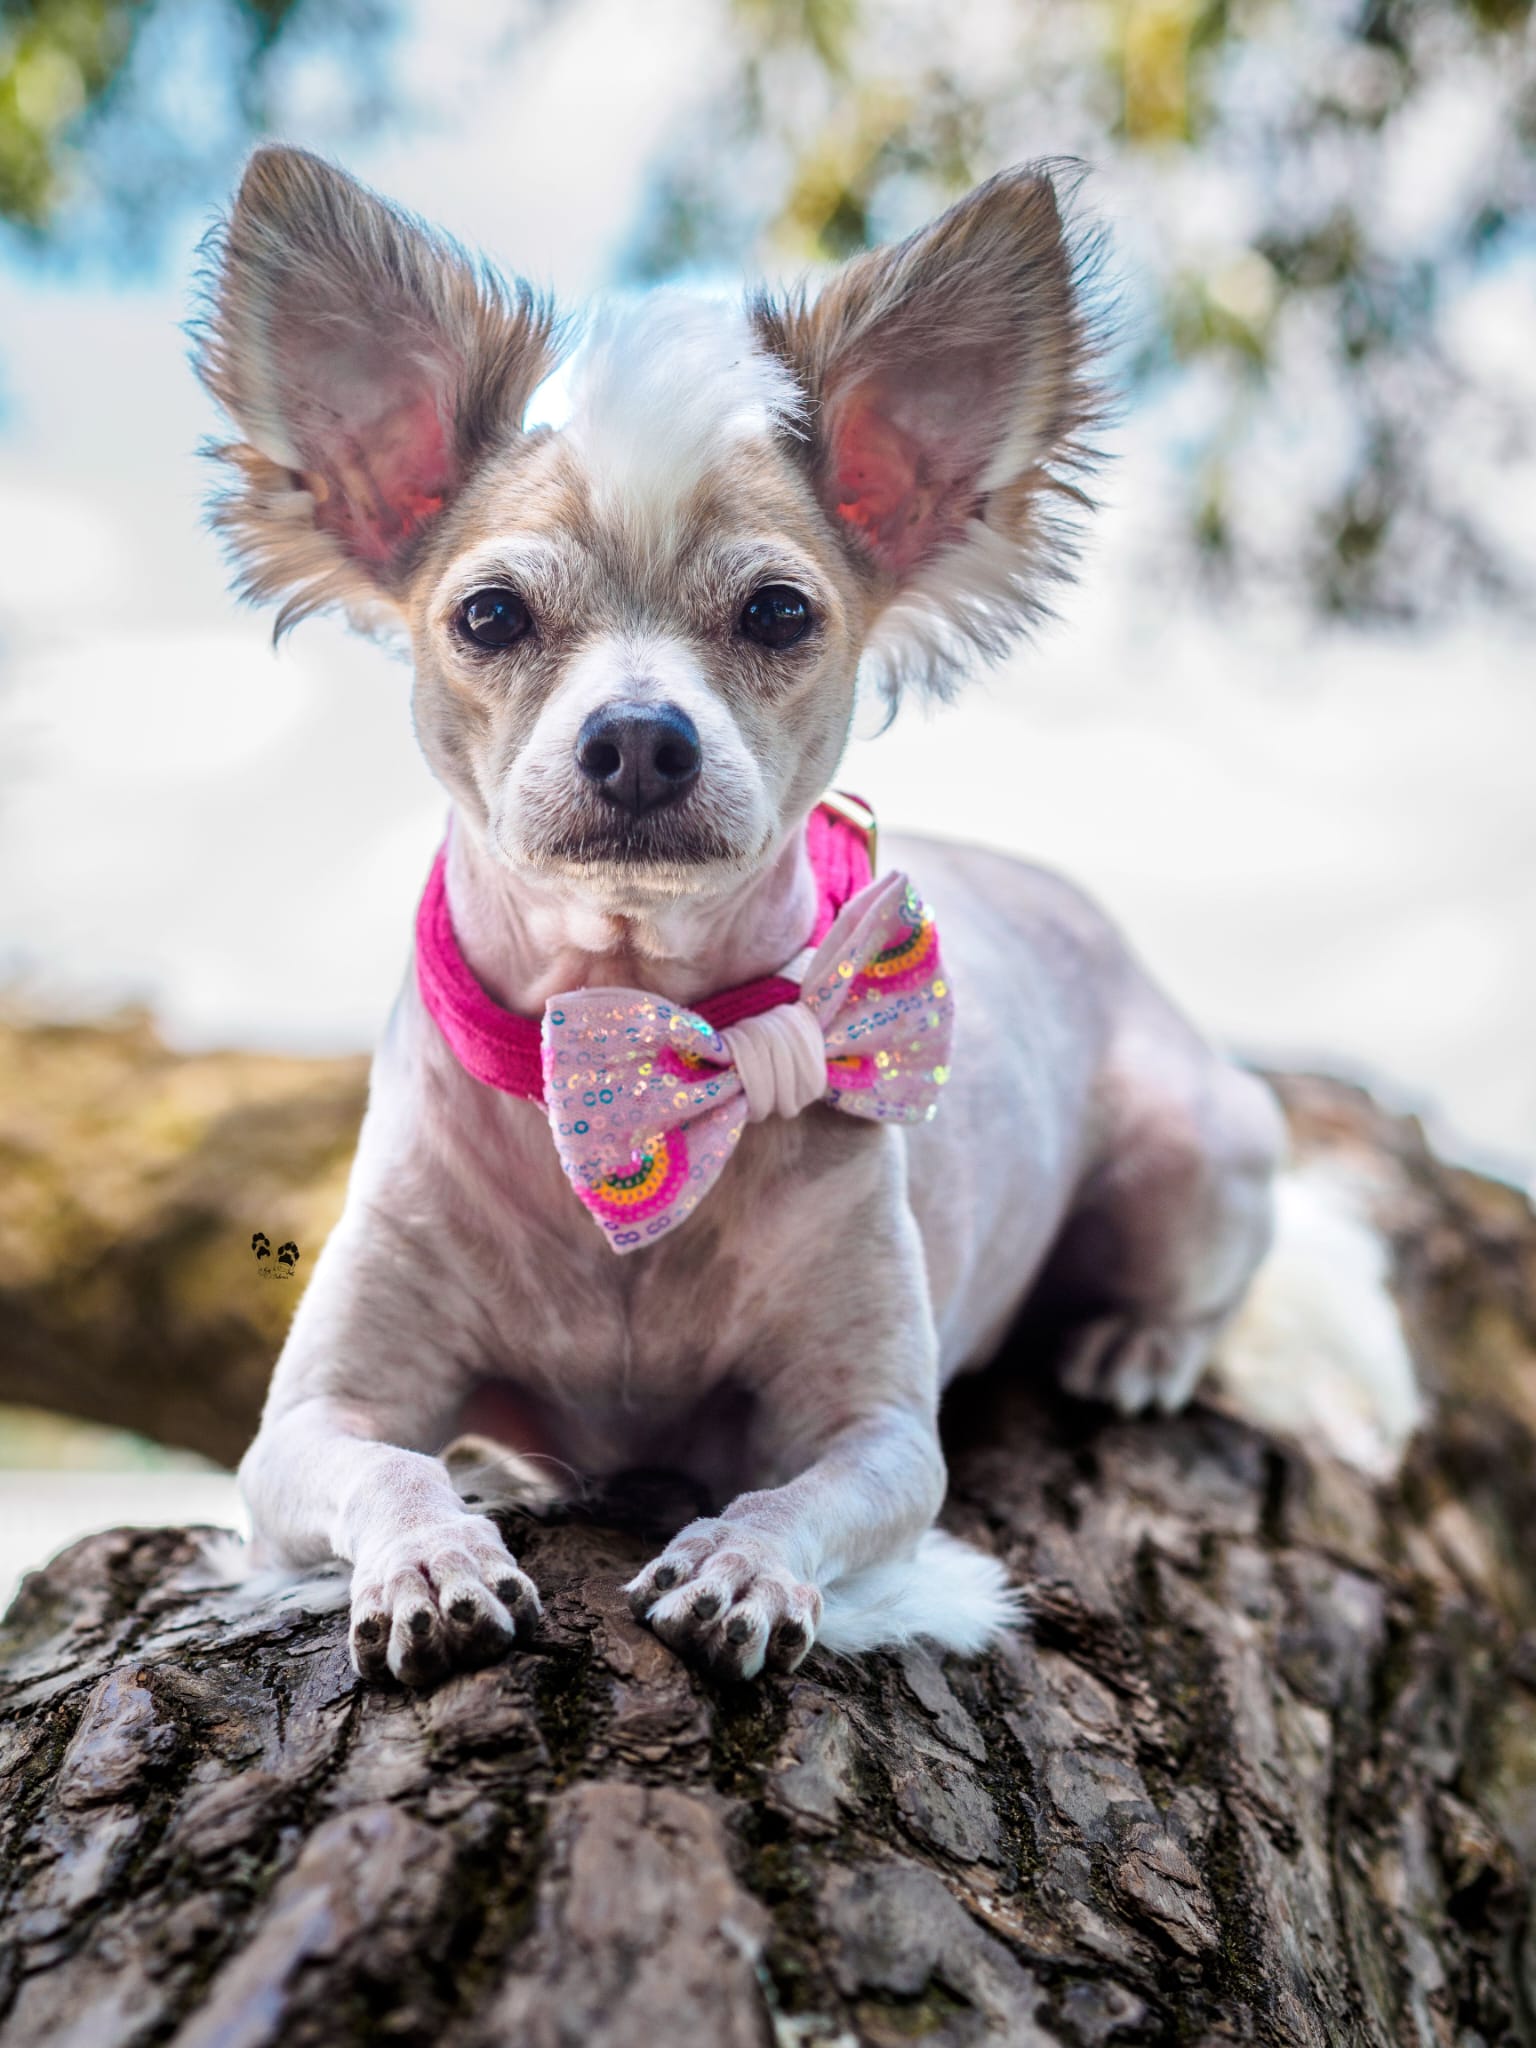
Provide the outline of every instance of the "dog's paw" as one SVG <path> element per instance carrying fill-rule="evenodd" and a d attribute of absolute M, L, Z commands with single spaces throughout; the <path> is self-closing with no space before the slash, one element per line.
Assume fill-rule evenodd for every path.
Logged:
<path fill-rule="evenodd" d="M 1107 1403 L 1127 1417 L 1155 1408 L 1170 1414 L 1187 1405 L 1208 1363 L 1213 1343 L 1213 1325 L 1154 1324 L 1130 1315 L 1105 1315 L 1070 1333 L 1060 1359 L 1060 1378 L 1065 1390 L 1079 1399 Z"/>
<path fill-rule="evenodd" d="M 755 1531 L 714 1518 L 692 1524 L 626 1587 L 632 1612 L 676 1652 L 726 1677 L 750 1680 L 766 1668 L 784 1673 L 794 1670 L 810 1649 L 821 1621 L 822 1596 L 816 1587 L 801 1582 L 787 1569 L 773 1544 Z"/>
<path fill-rule="evenodd" d="M 388 1673 L 412 1688 L 431 1684 L 453 1670 L 476 1668 L 505 1656 L 517 1636 L 529 1634 L 541 1611 L 537 1590 L 506 1549 L 493 1523 L 485 1516 L 469 1515 L 420 1527 L 357 1560 L 353 1573 L 349 1645 L 355 1670 L 365 1679 L 381 1679 Z"/>

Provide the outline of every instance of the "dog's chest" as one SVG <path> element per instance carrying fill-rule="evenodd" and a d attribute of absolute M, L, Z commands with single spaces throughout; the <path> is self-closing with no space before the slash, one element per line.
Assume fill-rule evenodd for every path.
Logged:
<path fill-rule="evenodd" d="M 699 1215 L 680 1228 L 676 1243 L 619 1259 L 582 1210 L 555 1244 L 545 1241 L 534 1265 L 506 1301 L 500 1364 L 509 1373 L 590 1411 L 610 1405 L 622 1411 L 643 1407 L 655 1414 L 686 1406 L 729 1377 L 750 1358 L 760 1333 L 751 1247 L 728 1248 L 711 1219 Z"/>
<path fill-rule="evenodd" d="M 702 1214 L 680 1228 L 673 1245 L 620 1260 L 582 1210 L 569 1233 L 541 1234 L 537 1256 L 502 1297 L 492 1358 L 495 1375 L 529 1405 L 542 1447 L 588 1475 L 654 1465 L 693 1473 L 709 1485 L 731 1485 L 730 1475 L 749 1458 L 756 1401 L 752 1385 L 764 1365 L 764 1322 L 753 1306 L 761 1298 L 750 1258 L 725 1247 L 718 1227 Z"/>
<path fill-rule="evenodd" d="M 806 1246 L 823 1246 L 837 1230 L 842 1202 L 827 1203 L 828 1171 L 860 1137 L 831 1111 L 769 1121 L 746 1130 L 718 1182 L 690 1217 L 655 1243 L 627 1256 L 616 1253 L 565 1180 L 546 1122 L 535 1104 L 455 1086 L 451 1119 L 440 1101 L 434 1123 L 434 1185 L 452 1189 L 444 1248 L 463 1273 L 462 1309 L 475 1335 L 471 1349 L 484 1371 L 536 1397 L 587 1468 L 663 1455 L 706 1405 L 720 1427 L 735 1393 L 749 1399 L 800 1344 Z"/>
<path fill-rule="evenodd" d="M 543 1116 L 534 1105 L 504 1097 L 488 1101 L 482 1098 L 450 1128 L 455 1214 L 449 1226 L 474 1267 L 470 1290 L 483 1323 L 488 1362 L 508 1377 L 584 1403 L 642 1398 L 654 1407 L 687 1402 L 729 1376 L 758 1343 L 776 1291 L 769 1245 L 774 1219 L 792 1193 L 782 1170 L 785 1147 L 780 1134 L 746 1133 L 720 1182 L 695 1213 L 660 1241 L 628 1255 L 617 1254 L 567 1184 Z"/>

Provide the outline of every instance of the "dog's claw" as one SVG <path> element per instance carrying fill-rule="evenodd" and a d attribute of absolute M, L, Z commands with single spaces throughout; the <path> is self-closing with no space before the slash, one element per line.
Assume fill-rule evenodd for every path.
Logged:
<path fill-rule="evenodd" d="M 750 1679 L 767 1667 L 779 1672 L 793 1671 L 811 1647 L 821 1617 L 822 1599 L 816 1588 L 802 1583 L 784 1566 L 770 1542 L 755 1532 L 718 1520 L 698 1523 L 681 1533 L 665 1554 L 634 1579 L 627 1589 L 632 1612 L 676 1652 L 728 1678 Z"/>
<path fill-rule="evenodd" d="M 519 1633 L 527 1633 L 541 1612 L 536 1589 L 510 1558 L 493 1523 L 483 1516 L 468 1515 L 411 1532 L 374 1556 L 359 1559 L 354 1574 L 350 1651 L 355 1670 L 365 1679 L 396 1678 L 412 1688 L 431 1684 L 456 1669 L 473 1669 L 504 1656 Z"/>

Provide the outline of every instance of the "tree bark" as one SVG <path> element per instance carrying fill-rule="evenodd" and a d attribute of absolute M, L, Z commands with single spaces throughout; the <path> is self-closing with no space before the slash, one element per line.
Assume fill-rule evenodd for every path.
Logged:
<path fill-rule="evenodd" d="M 175 1053 L 162 1043 L 145 1013 L 131 1011 L 99 1023 L 47 1023 L 0 1011 L 0 1401 L 35 1405 L 143 1434 L 233 1466 L 254 1433 L 268 1379 L 308 1268 L 340 1212 L 367 1087 L 367 1059 L 305 1059 L 239 1052 Z M 279 1266 L 275 1252 L 289 1239 L 300 1247 L 297 1267 Z M 256 1259 L 251 1240 L 260 1231 L 269 1243 L 268 1258 Z"/>
<path fill-rule="evenodd" d="M 1298 1140 L 1369 1165 L 1397 1248 L 1401 1302 L 1437 1410 L 1398 1483 L 1381 1489 L 1205 1407 L 1170 1421 L 1106 1422 L 1056 1397 L 1020 1347 L 952 1403 L 950 1526 L 1001 1553 L 1028 1594 L 1029 1629 L 974 1665 L 914 1650 L 841 1664 L 815 1653 L 796 1677 L 726 1690 L 695 1676 L 630 1618 L 618 1588 L 686 1509 L 649 1481 L 584 1514 L 511 1518 L 510 1538 L 546 1595 L 546 1623 L 525 1652 L 419 1697 L 358 1687 L 347 1665 L 341 1613 L 247 1604 L 208 1586 L 197 1535 L 177 1530 L 91 1538 L 28 1581 L 7 1622 L 0 1704 L 0 2045 L 339 2048 L 380 2041 L 472 2048 L 781 2048 L 859 2044 L 1425 2044 L 1477 2048 L 1536 2039 L 1530 1915 L 1536 1820 L 1536 1217 L 1514 1191 L 1436 1162 L 1416 1128 L 1333 1083 L 1285 1084 Z"/>

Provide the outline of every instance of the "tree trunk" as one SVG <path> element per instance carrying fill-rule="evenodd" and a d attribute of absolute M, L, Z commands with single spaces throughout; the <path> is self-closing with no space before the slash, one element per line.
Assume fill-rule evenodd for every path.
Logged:
<path fill-rule="evenodd" d="M 32 1404 L 146 1435 L 232 1466 L 254 1434 L 267 1382 L 307 1269 L 339 1214 L 366 1095 L 368 1059 L 306 1059 L 239 1052 L 177 1053 L 163 1045 L 145 1013 L 132 1011 L 98 1023 L 50 1023 L 0 1009 L 0 1401 Z M 301 1254 L 295 1267 L 279 1265 L 275 1253 L 291 1239 Z M 256 1259 L 251 1240 L 259 1231 L 268 1241 L 268 1257 Z"/>
<path fill-rule="evenodd" d="M 951 1526 L 1002 1554 L 1029 1595 L 1028 1632 L 974 1665 L 914 1651 L 839 1664 L 816 1653 L 796 1677 L 726 1690 L 696 1677 L 631 1620 L 617 1588 L 685 1509 L 642 1483 L 599 1513 L 515 1520 L 510 1536 L 547 1599 L 541 1636 L 513 1660 L 413 1697 L 353 1682 L 339 1612 L 250 1606 L 208 1587 L 197 1536 L 175 1530 L 91 1538 L 28 1581 L 8 1620 L 0 1706 L 0 2043 L 72 2048 L 304 2048 L 379 2041 L 530 2048 L 809 2048 L 809 2044 L 1456 2044 L 1532 2041 L 1536 1971 L 1528 1930 L 1536 1819 L 1536 1219 L 1514 1191 L 1436 1163 L 1414 1127 L 1333 1084 L 1293 1082 L 1285 1090 L 1300 1139 L 1371 1163 L 1399 1253 L 1401 1300 L 1438 1413 L 1392 1489 L 1303 1456 L 1206 1407 L 1169 1422 L 1107 1423 L 1061 1401 L 1019 1359 L 953 1402 Z"/>

